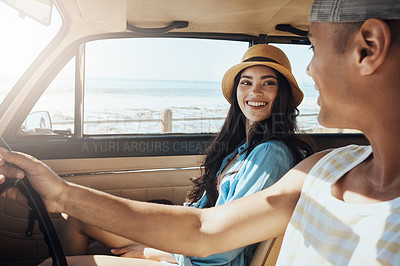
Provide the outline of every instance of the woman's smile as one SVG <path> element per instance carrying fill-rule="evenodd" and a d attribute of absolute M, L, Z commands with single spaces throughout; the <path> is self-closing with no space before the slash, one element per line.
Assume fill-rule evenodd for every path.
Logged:
<path fill-rule="evenodd" d="M 251 107 L 255 108 L 260 107 L 257 109 L 260 109 L 268 104 L 267 103 L 267 102 L 262 101 L 258 101 L 248 100 L 250 101 L 246 101 L 246 104 L 250 106 Z"/>

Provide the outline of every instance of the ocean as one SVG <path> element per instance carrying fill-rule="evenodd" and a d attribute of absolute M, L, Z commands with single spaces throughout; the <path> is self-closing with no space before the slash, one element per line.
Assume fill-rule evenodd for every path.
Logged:
<path fill-rule="evenodd" d="M 172 127 L 169 132 L 186 133 L 217 132 L 223 124 L 229 105 L 222 95 L 220 82 L 212 81 L 156 80 L 110 79 L 95 78 L 85 80 L 85 104 L 84 111 L 85 123 L 84 134 L 132 134 L 159 133 L 165 130 L 161 121 L 163 113 L 168 112 L 172 113 Z M 58 129 L 73 128 L 74 104 L 74 81 L 70 78 L 56 78 L 43 95 L 32 111 L 48 111 L 51 116 L 54 128 Z M 300 129 L 308 132 L 320 127 L 316 119 L 319 108 L 316 102 L 318 95 L 313 84 L 299 84 L 305 95 L 304 100 L 299 107 L 300 113 L 298 120 Z M 0 100 L 5 96 L 6 91 L 4 82 L 0 89 Z"/>

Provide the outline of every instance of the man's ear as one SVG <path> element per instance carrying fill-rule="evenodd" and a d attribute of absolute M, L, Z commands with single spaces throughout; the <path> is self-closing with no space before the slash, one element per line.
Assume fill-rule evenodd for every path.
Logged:
<path fill-rule="evenodd" d="M 390 30 L 388 26 L 384 21 L 377 19 L 369 19 L 363 23 L 357 35 L 357 42 L 358 46 L 357 50 L 357 54 L 360 72 L 360 74 L 364 75 L 368 75 L 372 74 L 382 65 L 386 58 L 388 54 L 389 48 L 391 41 L 391 34 Z"/>

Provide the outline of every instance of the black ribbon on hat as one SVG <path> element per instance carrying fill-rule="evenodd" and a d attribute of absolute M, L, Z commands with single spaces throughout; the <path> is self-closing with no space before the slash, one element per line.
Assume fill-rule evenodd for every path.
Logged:
<path fill-rule="evenodd" d="M 280 63 L 275 60 L 267 57 L 252 57 L 250 58 L 249 58 L 243 61 L 244 62 L 252 62 L 256 61 L 267 62 L 271 62 L 279 64 Z"/>

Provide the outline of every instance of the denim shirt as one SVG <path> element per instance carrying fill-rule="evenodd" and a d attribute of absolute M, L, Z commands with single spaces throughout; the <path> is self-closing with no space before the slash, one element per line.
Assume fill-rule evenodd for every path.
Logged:
<path fill-rule="evenodd" d="M 238 153 L 239 155 L 237 160 L 226 172 L 219 187 L 219 195 L 217 199 L 216 206 L 221 205 L 244 196 L 249 195 L 262 190 L 272 185 L 277 181 L 289 170 L 294 166 L 294 159 L 288 147 L 281 141 L 267 141 L 256 146 L 249 155 L 245 159 L 248 146 L 247 142 L 240 146 L 227 156 L 225 157 L 217 174 L 217 178 L 221 172 Z M 192 257 L 176 254 L 172 254 L 180 265 L 209 265 L 240 266 L 249 264 L 257 244 L 243 247 L 230 251 L 209 256 L 204 258 L 196 257 Z M 204 193 L 202 198 L 197 202 L 189 206 L 203 209 L 207 200 Z M 236 171 L 234 174 L 228 174 Z"/>

